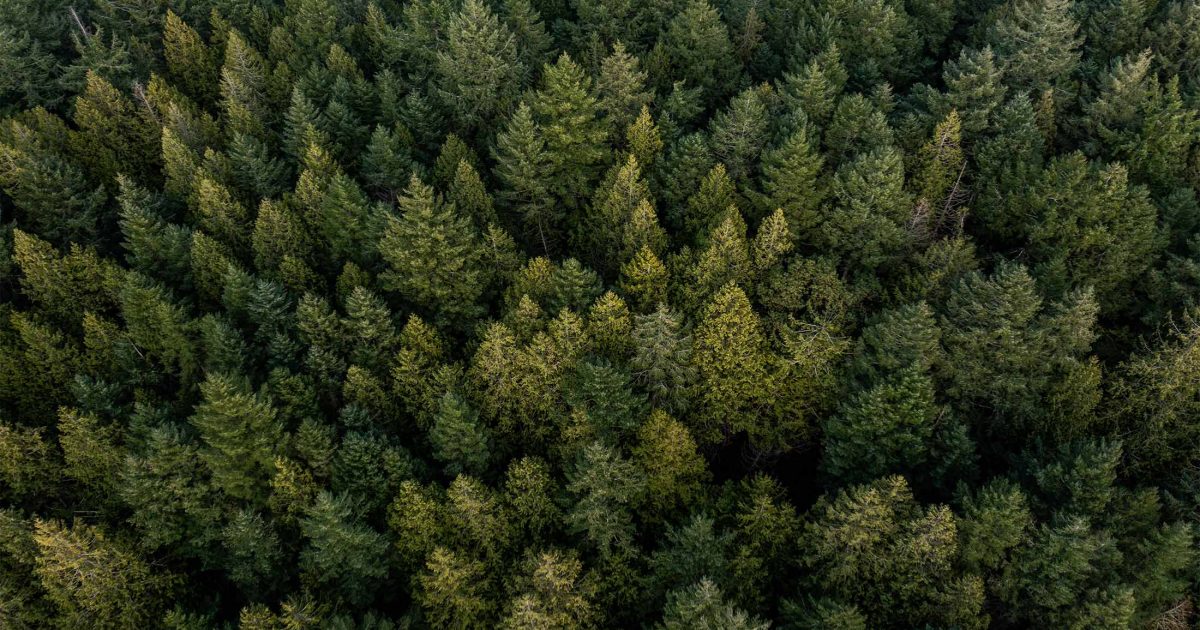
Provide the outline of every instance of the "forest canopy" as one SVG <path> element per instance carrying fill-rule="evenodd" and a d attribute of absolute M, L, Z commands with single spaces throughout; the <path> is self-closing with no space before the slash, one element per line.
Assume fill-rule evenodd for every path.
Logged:
<path fill-rule="evenodd" d="M 863 630 L 870 628 L 1194 628 L 1200 584 L 1200 0 L 0 0 L 0 628 L 456 629 Z"/>

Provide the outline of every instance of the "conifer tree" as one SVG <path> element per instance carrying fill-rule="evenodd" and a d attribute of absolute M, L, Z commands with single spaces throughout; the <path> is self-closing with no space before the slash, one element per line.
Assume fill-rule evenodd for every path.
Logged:
<path fill-rule="evenodd" d="M 621 362 L 628 354 L 632 345 L 631 334 L 633 326 L 630 312 L 624 300 L 612 291 L 608 291 L 594 302 L 588 314 L 587 327 L 593 352 L 615 362 Z"/>
<path fill-rule="evenodd" d="M 646 88 L 647 74 L 641 70 L 638 58 L 630 54 L 619 40 L 613 45 L 612 52 L 602 62 L 595 86 L 598 107 L 607 124 L 608 137 L 612 139 L 619 138 L 651 101 L 653 94 Z"/>
<path fill-rule="evenodd" d="M 506 185 L 499 192 L 499 198 L 511 211 L 516 213 L 530 239 L 541 247 L 542 252 L 548 254 L 560 237 L 562 213 L 550 197 L 551 191 L 547 175 L 550 164 L 546 142 L 533 117 L 532 110 L 523 101 L 497 137 L 495 155 L 496 162 L 495 175 Z"/>
<path fill-rule="evenodd" d="M 148 190 L 141 188 L 127 178 L 119 178 L 118 183 L 121 191 L 118 197 L 120 209 L 120 226 L 123 237 L 122 246 L 126 253 L 125 261 L 135 270 L 145 275 L 156 276 L 165 281 L 174 283 L 181 282 L 186 275 L 189 264 L 188 251 L 191 235 L 185 226 L 168 223 L 157 213 L 157 207 Z"/>
<path fill-rule="evenodd" d="M 253 136 L 235 132 L 229 144 L 227 153 L 235 181 L 240 189 L 252 198 L 269 198 L 276 197 L 284 190 L 289 173 L 285 164 L 272 154 L 271 149 L 263 142 Z"/>
<path fill-rule="evenodd" d="M 472 165 L 465 160 L 460 160 L 455 171 L 454 177 L 448 188 L 447 201 L 455 205 L 463 214 L 472 218 L 476 228 L 482 232 L 497 222 L 498 218 L 494 209 L 494 204 L 491 196 L 487 191 L 478 173 Z"/>
<path fill-rule="evenodd" d="M 591 93 L 591 80 L 565 52 L 554 64 L 545 66 L 540 86 L 530 101 L 531 112 L 540 129 L 545 149 L 547 190 L 559 204 L 569 209 L 578 208 L 593 184 L 599 167 L 608 159 L 605 144 L 607 132 L 599 115 L 599 106 L 596 99 Z"/>
<path fill-rule="evenodd" d="M 682 630 L 686 628 L 713 630 L 717 628 L 726 628 L 730 630 L 765 630 L 770 625 L 756 618 L 726 602 L 722 591 L 712 580 L 705 578 L 693 585 L 681 588 L 669 594 L 662 621 L 655 627 L 661 630 Z"/>
<path fill-rule="evenodd" d="M 680 290 L 684 304 L 690 310 L 697 310 L 715 292 L 728 283 L 747 283 L 752 280 L 751 254 L 745 221 L 735 206 L 727 209 L 724 219 L 708 236 L 707 246 L 701 251 L 687 277 L 687 285 Z"/>
<path fill-rule="evenodd" d="M 1144 189 L 1129 184 L 1127 171 L 1119 163 L 1102 168 L 1088 163 L 1081 154 L 1076 153 L 1052 161 L 1030 192 L 1030 229 L 1027 233 L 1033 258 L 1037 263 L 1033 270 L 1052 296 L 1089 286 L 1095 290 L 1098 299 L 1108 312 L 1124 307 L 1122 296 L 1137 279 L 1159 250 L 1154 227 L 1156 213 Z M 1052 192 L 1055 198 L 1041 201 Z"/>
<path fill-rule="evenodd" d="M 1049 88 L 1061 89 L 1079 63 L 1081 38 L 1077 36 L 1078 26 L 1071 14 L 1071 3 L 1060 0 L 1022 0 L 1009 3 L 988 29 L 986 40 L 1004 62 L 1006 82 L 1014 88 L 1039 92 Z"/>
<path fill-rule="evenodd" d="M 76 151 L 90 168 L 93 176 L 108 183 L 121 171 L 135 179 L 153 181 L 147 175 L 157 170 L 159 155 L 159 128 L 145 109 L 136 110 L 134 104 L 105 79 L 89 71 L 87 75 L 85 89 L 75 102 L 73 120 L 79 128 L 78 134 L 71 134 Z"/>
<path fill-rule="evenodd" d="M 452 393 L 446 393 L 442 399 L 430 432 L 430 439 L 434 446 L 436 458 L 444 462 L 446 475 L 453 477 L 460 473 L 479 474 L 486 468 L 488 460 L 488 446 L 486 431 L 479 423 L 477 413 L 460 397 Z"/>
<path fill-rule="evenodd" d="M 1003 81 L 1003 70 L 998 64 L 991 47 L 985 47 L 981 50 L 963 49 L 958 58 L 947 63 L 942 75 L 947 88 L 946 106 L 958 112 L 962 120 L 962 128 L 970 137 L 987 129 L 990 116 L 1003 102 L 1007 89 Z"/>
<path fill-rule="evenodd" d="M 632 260 L 645 247 L 657 255 L 665 253 L 668 242 L 668 235 L 659 223 L 657 215 L 652 204 L 646 199 L 642 199 L 631 212 L 624 226 L 624 233 L 621 239 L 621 260 Z"/>
<path fill-rule="evenodd" d="M 414 176 L 400 202 L 400 217 L 390 219 L 379 245 L 380 254 L 389 267 L 380 277 L 383 288 L 396 292 L 411 303 L 434 315 L 441 325 L 449 325 L 456 317 L 473 315 L 478 312 L 477 300 L 485 288 L 486 272 L 479 266 L 482 253 L 475 231 L 454 205 L 434 196 L 433 190 Z"/>
<path fill-rule="evenodd" d="M 780 97 L 783 103 L 790 111 L 791 125 L 813 125 L 813 134 L 818 134 L 830 121 L 839 99 L 845 88 L 848 77 L 841 60 L 841 53 L 836 43 L 832 43 L 806 62 L 804 66 L 785 73 L 779 88 Z"/>
<path fill-rule="evenodd" d="M 196 367 L 195 349 L 184 310 L 174 303 L 162 287 L 136 275 L 129 275 L 119 292 L 120 309 L 125 323 L 129 341 L 137 347 L 143 360 L 155 360 L 185 381 L 191 378 Z"/>
<path fill-rule="evenodd" d="M 554 550 L 531 555 L 525 562 L 521 593 L 513 598 L 508 607 L 509 611 L 502 621 L 500 627 L 506 630 L 532 630 L 538 628 L 561 628 L 565 630 L 574 630 L 589 627 L 599 615 L 590 598 L 591 586 L 582 579 L 582 564 L 576 557 Z"/>
<path fill-rule="evenodd" d="M 708 104 L 714 103 L 737 88 L 741 70 L 737 63 L 737 57 L 727 29 L 716 10 L 704 0 L 690 0 L 681 11 L 673 17 L 660 41 L 667 62 L 668 76 L 702 90 L 704 101 Z"/>
<path fill-rule="evenodd" d="M 953 196 L 952 188 L 959 181 L 964 163 L 961 145 L 961 120 L 956 110 L 952 110 L 945 119 L 937 125 L 932 138 L 921 149 L 917 158 L 914 187 L 919 206 L 923 202 L 934 207 L 943 206 L 948 194 Z"/>
<path fill-rule="evenodd" d="M 802 545 L 811 552 L 803 561 L 806 566 L 819 568 L 816 580 L 821 590 L 838 599 L 859 605 L 869 621 L 877 617 L 884 620 L 904 619 L 906 624 L 943 623 L 980 625 L 983 585 L 979 576 L 955 576 L 952 569 L 958 539 L 954 516 L 946 506 L 935 505 L 923 507 L 916 503 L 903 477 L 893 476 L 882 478 L 868 485 L 852 487 L 832 497 L 823 497 L 813 509 L 802 535 Z M 876 534 L 868 537 L 858 535 L 865 527 Z"/>
<path fill-rule="evenodd" d="M 199 34 L 180 16 L 168 9 L 166 13 L 163 31 L 164 55 L 169 75 L 176 85 L 192 98 L 206 105 L 216 102 L 219 68 L 213 55 Z"/>
<path fill-rule="evenodd" d="M 223 545 L 232 558 L 229 574 L 234 581 L 249 592 L 265 592 L 272 578 L 277 579 L 280 571 L 279 563 L 282 555 L 278 538 L 261 514 L 247 510 L 237 512 L 222 532 Z"/>
<path fill-rule="evenodd" d="M 411 141 L 411 137 L 401 129 L 392 130 L 382 124 L 375 127 L 360 159 L 361 173 L 369 188 L 378 194 L 391 198 L 400 192 L 404 184 L 410 178 L 413 165 L 411 151 L 405 140 Z"/>
<path fill-rule="evenodd" d="M 636 311 L 647 312 L 653 309 L 656 305 L 666 301 L 669 281 L 668 269 L 648 246 L 643 246 L 629 261 L 622 265 L 618 287 Z"/>
<path fill-rule="evenodd" d="M 87 487 L 95 490 L 105 497 L 110 497 L 119 480 L 118 476 L 123 464 L 123 450 L 118 427 L 111 425 L 102 425 L 94 415 L 81 413 L 77 410 L 61 408 L 58 420 L 59 444 L 63 452 L 64 473 Z"/>
<path fill-rule="evenodd" d="M 929 444 L 937 411 L 933 402 L 933 387 L 928 377 L 910 368 L 847 401 L 839 415 L 825 425 L 826 450 L 823 466 L 833 476 L 848 483 L 862 483 L 893 473 L 915 470 L 930 457 Z"/>
<path fill-rule="evenodd" d="M 52 245 L 19 229 L 13 229 L 13 258 L 21 272 L 20 285 L 23 293 L 45 313 L 54 317 L 60 322 L 77 324 L 81 315 L 80 310 L 103 312 L 112 308 L 120 285 L 120 277 L 117 269 L 99 257 L 94 249 L 82 249 L 75 245 L 68 255 L 60 257 Z"/>
<path fill-rule="evenodd" d="M 364 605 L 370 602 L 379 584 L 378 580 L 386 575 L 385 557 L 387 542 L 383 536 L 355 519 L 353 506 L 347 497 L 321 492 L 300 525 L 301 533 L 308 543 L 300 554 L 300 566 L 305 575 L 316 584 L 331 589 L 335 596 L 343 599 L 352 605 Z"/>
<path fill-rule="evenodd" d="M 276 418 L 276 413 L 269 401 L 250 392 L 248 384 L 227 376 L 210 374 L 200 388 L 205 401 L 198 406 L 190 420 L 200 433 L 208 449 L 202 453 L 213 473 L 214 483 L 231 497 L 259 503 L 265 502 L 267 482 L 274 471 L 274 457 L 281 430 Z"/>
<path fill-rule="evenodd" d="M 800 128 L 790 135 L 781 146 L 765 154 L 762 165 L 763 178 L 762 187 L 772 206 L 782 209 L 791 235 L 801 243 L 810 243 L 812 231 L 820 221 L 818 211 L 825 197 L 826 191 L 825 184 L 820 178 L 824 160 L 815 150 L 804 129 Z"/>
<path fill-rule="evenodd" d="M 659 128 L 652 118 L 648 107 L 644 105 L 637 117 L 628 127 L 625 133 L 626 147 L 630 154 L 646 169 L 653 167 L 659 160 L 663 147 L 663 142 Z"/>
<path fill-rule="evenodd" d="M 461 629 L 477 627 L 491 617 L 491 602 L 486 598 L 481 580 L 484 576 L 484 564 L 443 547 L 436 547 L 429 556 L 424 570 L 417 578 L 419 590 L 417 595 L 428 620 L 437 627 Z"/>
<path fill-rule="evenodd" d="M 24 120 L 11 119 L 5 134 L 0 137 L 0 186 L 20 211 L 24 223 L 57 245 L 72 242 L 88 244 L 97 242 L 101 236 L 98 232 L 101 207 L 105 198 L 104 190 L 86 176 L 80 165 L 69 159 L 66 152 L 67 130 L 63 121 L 42 109 Z"/>
<path fill-rule="evenodd" d="M 753 311 L 745 294 L 736 284 L 731 283 L 720 289 L 707 304 L 696 330 L 692 363 L 697 374 L 698 396 L 693 433 L 701 444 L 708 446 L 719 444 L 736 432 L 751 429 L 759 409 L 769 392 L 771 374 L 766 344 L 758 317 Z"/>
<path fill-rule="evenodd" d="M 902 254 L 907 244 L 907 235 L 902 228 L 911 208 L 911 200 L 904 188 L 904 171 L 900 153 L 894 149 L 886 148 L 868 153 L 841 167 L 835 175 L 832 190 L 835 201 L 833 209 L 816 231 L 816 243 L 826 251 L 835 252 L 854 269 L 873 269 Z"/>
<path fill-rule="evenodd" d="M 576 250 L 590 253 L 589 260 L 595 263 L 605 263 L 610 252 L 620 250 L 625 232 L 632 229 L 631 220 L 641 204 L 649 202 L 649 190 L 642 178 L 641 168 L 635 157 L 630 155 L 622 166 L 614 168 L 607 181 L 598 190 L 589 210 L 576 227 Z M 611 263 L 598 268 L 607 275 L 612 274 Z"/>
<path fill-rule="evenodd" d="M 445 48 L 436 54 L 435 81 L 437 95 L 456 126 L 465 132 L 487 126 L 497 112 L 505 112 L 516 95 L 525 71 L 518 58 L 517 40 L 509 30 L 483 2 L 468 0 L 446 26 Z"/>
<path fill-rule="evenodd" d="M 694 241 L 701 244 L 707 242 L 709 232 L 715 229 L 726 218 L 731 207 L 736 209 L 738 198 L 735 185 L 723 164 L 717 163 L 700 181 L 693 194 L 687 198 L 685 215 L 680 223 L 686 233 L 693 236 Z"/>
<path fill-rule="evenodd" d="M 729 175 L 734 181 L 745 184 L 755 173 L 760 154 L 767 141 L 770 130 L 770 121 L 768 117 L 768 109 L 775 96 L 770 86 L 764 85 L 745 89 L 731 100 L 729 107 L 717 113 L 710 125 L 710 144 L 717 159 L 726 166 Z"/>
<path fill-rule="evenodd" d="M 985 430 L 1020 440 L 1032 434 L 1067 436 L 1078 434 L 1092 421 L 1091 413 L 1099 398 L 1097 364 L 1086 356 L 1093 340 L 1097 306 L 1090 293 L 1074 293 L 1052 310 L 1045 307 L 1032 278 L 1022 266 L 1006 265 L 988 279 L 977 273 L 967 276 L 954 287 L 946 304 L 946 316 L 941 323 L 948 355 L 954 359 L 949 372 L 952 383 L 949 392 L 963 400 L 988 400 L 994 412 L 1009 421 L 990 424 Z M 992 357 L 987 362 L 965 357 Z"/>
<path fill-rule="evenodd" d="M 273 119 L 270 108 L 272 104 L 268 98 L 266 63 L 259 52 L 255 50 L 242 34 L 235 30 L 229 32 L 226 41 L 223 64 L 221 69 L 220 91 L 223 111 L 228 120 L 227 126 L 228 130 L 259 136 L 265 132 L 268 122 Z"/>
<path fill-rule="evenodd" d="M 636 326 L 633 331 L 634 355 L 631 366 L 638 381 L 650 395 L 651 402 L 663 409 L 670 411 L 682 411 L 687 408 L 691 388 L 697 373 L 691 362 L 692 348 L 691 337 L 684 335 L 677 317 L 671 313 L 666 304 L 660 302 L 655 310 L 649 314 L 636 316 Z"/>
<path fill-rule="evenodd" d="M 705 461 L 697 451 L 697 446 L 686 426 L 663 411 L 656 409 L 638 431 L 638 442 L 633 451 L 635 459 L 644 471 L 646 476 L 647 508 L 651 514 L 665 520 L 695 500 L 709 475 Z"/>
<path fill-rule="evenodd" d="M 572 471 L 568 476 L 567 490 L 576 497 L 575 504 L 566 516 L 566 522 L 572 531 L 583 535 L 590 545 L 605 556 L 627 550 L 631 544 L 634 531 L 631 509 L 641 501 L 646 486 L 635 464 L 624 458 L 614 449 L 596 441 L 581 451 Z"/>
<path fill-rule="evenodd" d="M 554 42 L 546 27 L 544 17 L 541 12 L 552 7 L 535 4 L 529 0 L 507 0 L 504 4 L 504 19 L 509 29 L 513 34 L 518 46 L 518 55 L 525 73 L 521 80 L 522 85 L 528 85 L 528 78 L 539 70 L 547 60 Z"/>
<path fill-rule="evenodd" d="M 168 583 L 164 576 L 157 575 L 146 561 L 106 538 L 96 527 L 80 523 L 68 528 L 58 522 L 37 520 L 32 540 L 37 544 L 36 573 L 49 598 L 60 611 L 59 623 L 67 625 L 87 625 L 100 628 L 116 628 L 155 622 L 161 612 Z"/>

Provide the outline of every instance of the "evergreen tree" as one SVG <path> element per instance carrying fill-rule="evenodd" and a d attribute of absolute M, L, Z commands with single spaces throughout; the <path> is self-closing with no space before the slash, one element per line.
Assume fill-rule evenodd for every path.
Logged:
<path fill-rule="evenodd" d="M 529 557 L 524 564 L 525 573 L 522 577 L 522 590 L 509 604 L 509 612 L 499 627 L 509 630 L 533 630 L 539 628 L 560 628 L 571 630 L 589 627 L 598 614 L 590 598 L 590 586 L 581 580 L 582 565 L 578 559 L 557 551 L 546 551 Z"/>
<path fill-rule="evenodd" d="M 383 536 L 355 519 L 353 505 L 346 496 L 335 496 L 327 492 L 321 492 L 300 525 L 301 534 L 307 542 L 300 554 L 300 566 L 305 576 L 314 583 L 331 590 L 331 594 L 353 605 L 360 606 L 369 603 L 379 585 L 378 580 L 386 575 L 387 569 L 384 560 L 388 541 Z"/>
<path fill-rule="evenodd" d="M 987 128 L 990 116 L 1002 103 L 1007 90 L 1003 80 L 1003 69 L 997 65 L 995 55 L 990 47 L 985 47 L 981 50 L 964 49 L 957 59 L 947 63 L 942 75 L 947 90 L 944 105 L 959 113 L 962 120 L 962 129 L 969 137 L 982 132 Z"/>
<path fill-rule="evenodd" d="M 760 322 L 744 292 L 736 284 L 729 284 L 719 290 L 706 306 L 696 330 L 692 363 L 696 371 L 699 390 L 693 432 L 700 443 L 707 446 L 719 444 L 735 433 L 745 430 L 753 435 L 756 412 L 764 402 L 770 390 L 771 371 L 770 360 Z"/>
<path fill-rule="evenodd" d="M 673 17 L 659 41 L 665 61 L 665 74 L 675 80 L 683 80 L 687 85 L 702 89 L 703 101 L 711 105 L 737 88 L 741 70 L 737 63 L 737 57 L 727 29 L 716 10 L 704 0 L 690 0 L 681 11 Z"/>
<path fill-rule="evenodd" d="M 575 250 L 590 253 L 589 260 L 602 264 L 609 259 L 608 253 L 621 249 L 624 233 L 635 228 L 630 222 L 642 203 L 649 203 L 649 189 L 642 179 L 640 166 L 634 156 L 630 155 L 624 164 L 610 174 L 606 183 L 599 188 L 589 210 L 576 227 Z M 597 266 L 604 274 L 611 274 L 612 270 L 604 268 L 610 265 Z M 645 225 L 648 221 L 643 217 L 642 224 L 647 231 L 654 229 Z"/>
<path fill-rule="evenodd" d="M 98 75 L 88 71 L 85 89 L 75 101 L 73 119 L 80 131 L 70 139 L 77 153 L 91 170 L 92 176 L 109 183 L 123 169 L 131 177 L 142 180 L 144 176 L 157 170 L 160 144 L 159 128 L 145 110 L 137 111 L 132 103 L 110 83 Z"/>
<path fill-rule="evenodd" d="M 505 111 L 514 99 L 520 86 L 524 70 L 518 58 L 517 40 L 509 30 L 488 8 L 483 2 L 468 0 L 446 26 L 445 48 L 436 54 L 435 74 L 436 93 L 441 100 L 444 109 L 456 126 L 464 131 L 483 128 L 493 119 L 496 113 Z"/>
<path fill-rule="evenodd" d="M 547 176 L 550 160 L 546 142 L 541 131 L 533 118 L 532 109 L 522 102 L 497 138 L 495 156 L 496 161 L 495 174 L 506 186 L 499 191 L 499 198 L 511 211 L 516 213 L 528 236 L 547 254 L 560 237 L 562 213 L 550 197 L 551 189 Z"/>
<path fill-rule="evenodd" d="M 742 184 L 748 181 L 756 169 L 761 151 L 766 143 L 770 132 L 770 123 L 767 112 L 775 97 L 769 85 L 764 85 L 744 90 L 732 99 L 728 108 L 717 113 L 710 125 L 710 143 L 713 153 L 726 168 L 731 179 Z"/>
<path fill-rule="evenodd" d="M 615 139 L 620 137 L 652 100 L 652 93 L 646 89 L 647 75 L 641 70 L 638 58 L 630 54 L 619 40 L 613 46 L 612 52 L 602 62 L 595 86 L 598 107 L 607 124 L 608 137 Z"/>
<path fill-rule="evenodd" d="M 856 396 L 845 404 L 841 413 L 825 425 L 826 449 L 823 466 L 830 475 L 847 483 L 863 483 L 892 473 L 916 471 L 931 455 L 929 446 L 938 412 L 933 402 L 933 386 L 928 377 L 913 369 L 908 369 Z"/>
<path fill-rule="evenodd" d="M 722 628 L 733 630 L 765 630 L 770 625 L 756 618 L 726 602 L 722 590 L 710 580 L 706 578 L 690 586 L 681 588 L 669 594 L 662 621 L 655 627 L 664 630 L 681 630 L 688 628 L 711 630 Z"/>
<path fill-rule="evenodd" d="M 168 9 L 166 13 L 163 31 L 164 55 L 169 75 L 178 87 L 195 100 L 205 104 L 215 103 L 217 95 L 215 89 L 218 83 L 219 68 L 212 53 L 199 34 L 180 16 Z"/>
<path fill-rule="evenodd" d="M 231 578 L 248 592 L 263 592 L 269 589 L 270 581 L 279 577 L 282 552 L 278 537 L 261 514 L 247 510 L 242 510 L 235 514 L 226 527 L 222 530 L 222 543 L 231 557 L 229 572 Z"/>
<path fill-rule="evenodd" d="M 634 457 L 646 474 L 646 506 L 650 514 L 665 520 L 696 500 L 709 473 L 705 461 L 697 451 L 697 445 L 685 425 L 660 410 L 653 410 L 648 420 L 638 429 L 638 442 L 634 449 Z"/>
<path fill-rule="evenodd" d="M 1095 290 L 1099 301 L 1108 309 L 1119 310 L 1124 306 L 1122 297 L 1137 280 L 1156 254 L 1155 210 L 1149 202 L 1145 190 L 1129 185 L 1127 171 L 1119 163 L 1103 168 L 1088 163 L 1079 153 L 1051 161 L 1040 179 L 1029 192 L 1030 213 L 1028 237 L 1036 274 L 1052 296 L 1087 286 Z M 1054 199 L 1045 199 L 1051 190 Z"/>
<path fill-rule="evenodd" d="M 123 237 L 122 246 L 126 250 L 125 262 L 137 272 L 169 282 L 176 283 L 182 282 L 190 265 L 188 247 L 192 239 L 189 231 L 185 226 L 168 223 L 157 212 L 158 208 L 148 191 L 125 178 L 118 178 L 121 191 L 118 200 L 120 207 L 120 226 Z"/>
<path fill-rule="evenodd" d="M 66 153 L 67 129 L 62 121 L 44 110 L 36 111 L 24 120 L 12 119 L 0 139 L 0 186 L 19 210 L 23 223 L 56 244 L 75 242 L 82 244 L 94 243 L 100 238 L 98 221 L 105 194 Z"/>
<path fill-rule="evenodd" d="M 68 528 L 57 521 L 35 521 L 33 539 L 37 547 L 36 574 L 49 598 L 61 612 L 58 623 L 69 625 L 87 625 L 100 628 L 116 628 L 147 623 L 157 620 L 164 604 L 163 596 L 169 584 L 167 576 L 156 574 L 147 562 L 115 543 L 107 540 L 102 532 L 93 526 L 81 523 Z"/>
<path fill-rule="evenodd" d="M 686 234 L 692 235 L 695 242 L 702 244 L 708 241 L 709 232 L 716 228 L 728 215 L 730 209 L 738 207 L 738 197 L 734 183 L 730 178 L 724 165 L 718 162 L 703 178 L 693 194 L 687 197 L 685 215 L 678 223 L 683 227 Z"/>
<path fill-rule="evenodd" d="M 251 135 L 260 135 L 264 133 L 268 122 L 273 119 L 267 86 L 268 80 L 266 62 L 241 33 L 234 30 L 229 32 L 226 40 L 223 64 L 220 71 L 220 90 L 223 113 L 228 120 L 227 127 L 231 132 L 239 132 Z"/>
<path fill-rule="evenodd" d="M 763 178 L 762 187 L 772 206 L 782 209 L 791 235 L 802 243 L 809 243 L 815 227 L 820 223 L 819 209 L 825 197 L 825 184 L 820 178 L 824 160 L 814 149 L 803 127 L 789 136 L 780 147 L 764 155 L 762 164 Z"/>
<path fill-rule="evenodd" d="M 1073 294 L 1052 309 L 1046 309 L 1033 280 L 1023 267 L 1006 264 L 989 279 L 977 273 L 967 276 L 954 287 L 945 306 L 946 314 L 941 324 L 948 356 L 951 360 L 948 373 L 951 381 L 948 393 L 964 402 L 971 400 L 986 401 L 994 415 L 1007 419 L 980 428 L 993 435 L 1025 440 L 1032 434 L 1048 437 L 1077 435 L 1094 419 L 1090 416 L 1099 399 L 1097 364 L 1086 356 L 1092 342 L 1097 306 L 1090 293 Z"/>
<path fill-rule="evenodd" d="M 462 398 L 452 393 L 446 393 L 442 400 L 430 431 L 430 439 L 434 446 L 436 458 L 444 462 L 446 474 L 452 477 L 464 472 L 474 474 L 481 473 L 486 468 L 488 460 L 488 449 L 487 436 L 483 427 L 479 424 L 477 415 Z"/>
<path fill-rule="evenodd" d="M 1077 37 L 1078 25 L 1071 15 L 1071 3 L 1060 0 L 1021 0 L 1006 4 L 991 24 L 985 39 L 1004 63 L 1006 82 L 1014 88 L 1039 93 L 1047 89 L 1062 89 L 1079 62 L 1081 38 Z"/>
<path fill-rule="evenodd" d="M 545 147 L 546 169 L 544 173 L 547 192 L 560 204 L 568 209 L 578 208 L 594 182 L 598 167 L 608 159 L 605 144 L 607 133 L 599 116 L 599 106 L 596 99 L 591 93 L 591 80 L 565 52 L 554 64 L 545 66 L 540 86 L 530 99 L 530 108 Z"/>
<path fill-rule="evenodd" d="M 482 563 L 463 557 L 459 554 L 443 547 L 437 547 L 429 556 L 424 572 L 418 576 L 418 598 L 429 622 L 438 627 L 461 629 L 477 627 L 491 617 L 491 602 L 486 598 L 481 580 L 484 576 L 484 567 Z"/>
<path fill-rule="evenodd" d="M 667 290 L 669 282 L 669 275 L 666 267 L 649 246 L 643 246 L 628 262 L 622 265 L 619 283 L 620 290 L 637 311 L 645 312 L 650 310 L 667 299 Z"/>
<path fill-rule="evenodd" d="M 635 465 L 613 449 L 599 442 L 595 442 L 583 448 L 568 478 L 567 490 L 576 497 L 574 505 L 566 515 L 565 520 L 571 531 L 582 535 L 603 556 L 628 550 L 633 541 L 634 529 L 631 508 L 640 502 L 645 491 L 645 483 Z"/>
<path fill-rule="evenodd" d="M 250 392 L 248 384 L 227 376 L 210 374 L 201 386 L 204 402 L 196 407 L 195 413 L 190 420 L 200 433 L 208 448 L 203 455 L 213 473 L 214 483 L 231 497 L 256 502 L 266 501 L 266 484 L 274 470 L 274 457 L 281 431 L 276 419 L 276 414 L 269 401 Z"/>
<path fill-rule="evenodd" d="M 780 97 L 784 105 L 789 111 L 790 126 L 812 125 L 812 134 L 819 133 L 829 122 L 849 78 L 841 60 L 841 53 L 836 42 L 826 47 L 800 67 L 784 74 L 779 89 Z"/>
<path fill-rule="evenodd" d="M 112 425 L 102 425 L 94 415 L 81 413 L 73 409 L 61 408 L 58 421 L 59 444 L 63 454 L 64 472 L 79 483 L 106 496 L 111 496 L 119 481 L 118 476 L 123 464 L 123 450 L 120 440 L 119 428 Z"/>
<path fill-rule="evenodd" d="M 901 156 L 897 150 L 888 148 L 868 153 L 841 167 L 835 176 L 832 188 L 834 207 L 816 231 L 816 244 L 825 251 L 834 252 L 852 269 L 874 269 L 898 258 L 906 249 L 908 237 L 903 227 L 911 209 L 911 199 L 904 189 L 904 174 Z"/>
<path fill-rule="evenodd" d="M 881 624 L 919 625 L 926 623 L 940 623 L 982 626 L 983 582 L 977 575 L 956 575 L 953 564 L 958 538 L 954 516 L 946 506 L 923 507 L 916 503 L 903 477 L 883 477 L 869 485 L 852 487 L 832 497 L 822 497 L 814 507 L 802 535 L 802 545 L 810 551 L 802 563 L 816 570 L 814 581 L 820 590 L 838 600 L 859 606 L 868 620 L 879 619 Z M 863 531 L 874 532 L 868 536 L 860 536 Z"/>
<path fill-rule="evenodd" d="M 456 207 L 434 196 L 432 189 L 414 176 L 400 202 L 401 217 L 390 219 L 379 244 L 379 252 L 389 268 L 379 277 L 384 288 L 399 293 L 404 299 L 434 315 L 442 325 L 450 325 L 455 317 L 473 315 L 478 312 L 477 299 L 485 290 L 486 272 L 479 266 L 482 253 L 475 231 L 466 219 L 459 215 Z"/>

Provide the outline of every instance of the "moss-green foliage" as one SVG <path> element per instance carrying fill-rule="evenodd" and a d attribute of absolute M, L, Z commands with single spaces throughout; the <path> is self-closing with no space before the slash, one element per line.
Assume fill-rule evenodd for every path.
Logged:
<path fill-rule="evenodd" d="M 464 628 L 553 629 L 1181 628 L 1197 625 L 1195 529 L 1200 526 L 1200 33 L 1196 1 L 702 0 L 0 0 L 0 628 Z"/>

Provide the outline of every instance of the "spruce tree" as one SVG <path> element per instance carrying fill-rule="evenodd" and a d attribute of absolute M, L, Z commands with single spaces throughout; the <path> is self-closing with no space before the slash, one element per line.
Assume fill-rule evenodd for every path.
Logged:
<path fill-rule="evenodd" d="M 91 525 L 80 523 L 69 528 L 58 522 L 37 520 L 35 524 L 33 539 L 37 547 L 35 572 L 47 594 L 60 613 L 59 622 L 70 625 L 81 624 L 101 628 L 116 628 L 153 622 L 161 613 L 165 603 L 164 596 L 169 583 L 167 576 L 156 574 L 149 563 L 113 541 L 107 540 L 102 531 Z"/>

